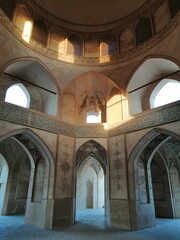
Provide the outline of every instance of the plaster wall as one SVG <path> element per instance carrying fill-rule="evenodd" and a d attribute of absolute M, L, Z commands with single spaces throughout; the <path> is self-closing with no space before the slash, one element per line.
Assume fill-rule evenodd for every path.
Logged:
<path fill-rule="evenodd" d="M 146 87 L 145 90 L 143 87 L 142 89 L 136 90 L 136 91 L 129 94 L 128 95 L 128 101 L 129 103 L 133 103 L 134 104 L 129 104 L 129 114 L 132 115 L 139 113 L 143 111 L 143 107 L 142 102 L 143 104 L 142 100 L 145 92 Z"/>
<path fill-rule="evenodd" d="M 130 229 L 129 216 L 128 190 L 127 179 L 127 171 L 126 148 L 126 144 L 125 140 L 124 135 L 120 135 L 122 136 L 118 136 L 110 138 L 109 141 L 108 148 L 109 146 L 109 156 L 110 178 L 110 224 L 113 226 L 128 229 Z"/>
<path fill-rule="evenodd" d="M 72 225 L 74 217 L 73 212 L 73 206 L 74 200 L 73 198 L 75 182 L 74 181 L 74 156 L 75 152 L 74 150 L 75 146 L 75 142 L 74 138 L 66 136 L 60 135 L 58 137 L 58 146 L 57 151 L 58 153 L 56 161 L 56 176 L 54 194 L 54 214 L 53 225 L 56 226 L 63 224 L 64 225 Z M 64 207 L 59 207 L 62 206 Z"/>
<path fill-rule="evenodd" d="M 65 92 L 67 93 L 63 94 L 62 101 L 62 108 L 61 112 L 62 116 L 62 121 L 64 121 L 64 122 L 73 124 L 77 123 L 76 112 L 76 100 L 74 96 L 71 92 Z"/>

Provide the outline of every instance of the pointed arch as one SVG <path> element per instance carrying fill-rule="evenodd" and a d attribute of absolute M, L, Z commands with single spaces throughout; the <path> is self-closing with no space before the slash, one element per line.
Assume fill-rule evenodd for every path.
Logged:
<path fill-rule="evenodd" d="M 153 108 L 157 107 L 170 103 L 180 100 L 180 94 L 179 96 L 180 88 L 180 82 L 170 79 L 164 79 L 160 82 L 159 82 L 153 90 L 150 97 L 150 107 Z"/>
<path fill-rule="evenodd" d="M 67 50 L 67 54 L 78 56 L 82 56 L 82 37 L 80 35 L 76 34 L 73 34 L 69 36 L 68 39 Z"/>
<path fill-rule="evenodd" d="M 1 72 L 9 76 L 9 86 L 12 82 L 21 82 L 27 89 L 31 97 L 31 109 L 35 109 L 44 113 L 54 116 L 58 115 L 58 106 L 60 98 L 60 89 L 55 78 L 52 73 L 38 58 L 28 57 L 24 57 L 22 58 L 17 58 L 5 63 L 1 69 Z M 7 88 L 8 84 L 6 87 Z"/>
<path fill-rule="evenodd" d="M 130 156 L 128 166 L 129 189 L 130 205 L 131 215 L 132 219 L 136 218 L 136 222 L 132 221 L 131 224 L 132 229 L 139 229 L 154 226 L 155 222 L 154 202 L 152 190 L 151 172 L 151 164 L 152 160 L 156 153 L 164 144 L 172 139 L 177 139 L 177 141 L 180 141 L 180 136 L 166 130 L 162 129 L 153 129 L 140 140 L 134 148 Z M 138 171 L 139 162 L 143 162 L 144 169 L 143 173 L 141 166 Z M 164 165 L 167 172 L 167 164 L 165 163 Z M 140 201 L 146 197 L 146 201 Z M 142 173 L 142 176 L 140 177 L 139 173 Z M 141 194 L 143 194 L 143 198 L 141 198 Z M 146 221 L 142 221 L 142 219 L 146 219 Z"/>
<path fill-rule="evenodd" d="M 175 78 L 175 75 L 178 74 L 179 70 L 179 64 L 177 60 L 173 59 L 172 60 L 161 56 L 153 56 L 155 57 L 146 58 L 141 62 L 133 73 L 130 79 L 127 87 L 129 110 L 130 115 L 132 115 L 150 109 L 149 102 L 150 92 L 151 94 L 152 89 L 157 83 L 160 79 L 167 78 L 171 78 L 169 77 Z"/>
<path fill-rule="evenodd" d="M 1 67 L 0 72 L 3 73 L 11 75 L 15 77 L 18 76 L 23 80 L 27 80 L 36 84 L 36 83 L 40 84 L 39 83 L 39 79 L 37 75 L 33 75 L 32 77 L 32 67 L 36 68 L 36 70 L 40 69 L 39 70 L 41 73 L 41 77 L 42 77 L 44 81 L 43 84 L 47 82 L 49 83 L 50 81 L 51 85 L 52 86 L 49 86 L 43 85 L 44 88 L 49 87 L 49 91 L 50 90 L 56 93 L 56 91 L 59 95 L 60 93 L 59 85 L 58 85 L 54 76 L 50 70 L 39 58 L 33 57 L 18 57 L 20 58 L 15 58 L 7 62 Z M 31 67 L 31 70 L 28 75 L 26 73 L 26 77 L 28 77 L 28 79 L 24 79 L 23 75 L 19 75 L 20 72 L 25 70 L 29 67 Z M 36 78 L 38 81 L 38 82 L 35 82 L 32 80 L 36 80 Z M 33 66 L 31 65 L 34 64 Z"/>
<path fill-rule="evenodd" d="M 172 59 L 167 56 L 155 55 L 157 56 L 150 56 L 143 59 L 137 66 L 133 71 L 129 79 L 127 87 L 127 92 L 129 93 L 136 90 L 136 89 L 140 88 L 144 85 L 148 84 L 155 80 L 162 78 L 168 75 L 171 75 L 179 71 L 180 67 L 179 61 L 176 60 L 178 59 Z"/>
<path fill-rule="evenodd" d="M 31 156 L 30 160 L 32 164 L 31 165 L 31 173 L 30 177 L 28 194 L 26 210 L 26 222 L 32 224 L 47 228 L 52 228 L 53 205 L 54 175 L 55 169 L 55 165 L 53 157 L 51 153 L 46 145 L 37 134 L 35 134 L 32 130 L 28 129 L 20 129 L 0 137 L 0 143 L 9 138 L 15 140 L 19 146 L 26 150 L 28 157 Z M 42 194 L 42 198 L 40 200 L 39 196 L 34 201 L 32 193 L 37 181 L 35 181 L 35 175 L 37 171 L 36 169 L 40 169 L 38 170 L 39 175 L 37 176 L 42 176 L 42 170 L 41 166 L 38 168 L 37 166 L 40 158 L 42 161 L 44 166 L 43 175 L 43 179 L 41 177 L 41 182 L 43 181 Z M 44 216 L 41 220 L 35 217 L 35 212 Z M 49 213 L 52 216 L 49 219 Z"/>
<path fill-rule="evenodd" d="M 113 33 L 104 33 L 101 40 L 101 55 L 104 56 L 108 55 L 113 56 L 111 55 L 116 55 L 118 51 L 117 46 L 118 48 L 117 43 L 117 36 Z"/>
<path fill-rule="evenodd" d="M 82 145 L 77 151 L 76 162 L 76 167 L 78 168 L 87 157 L 90 156 L 94 157 L 101 165 L 104 171 L 105 174 L 106 172 L 107 162 L 107 158 L 106 151 L 100 144 L 93 140 L 90 140 Z"/>
<path fill-rule="evenodd" d="M 14 84 L 9 87 L 6 92 L 5 101 L 6 102 L 12 103 L 16 105 L 28 108 L 30 107 L 30 96 L 28 91 L 24 85 L 20 83 L 16 84 Z"/>
<path fill-rule="evenodd" d="M 81 186 L 82 182 L 81 176 L 84 176 L 84 179 L 90 183 L 88 180 L 92 181 L 93 184 L 90 184 L 91 191 L 93 186 L 93 197 L 90 193 L 89 196 L 86 191 L 86 203 L 88 203 L 85 208 L 91 205 L 92 208 L 104 207 L 105 208 L 105 212 L 109 220 L 109 176 L 107 158 L 106 154 L 106 150 L 97 142 L 93 140 L 89 140 L 79 147 L 76 154 L 76 170 L 75 181 L 76 185 L 75 187 L 75 191 L 77 195 L 76 198 L 80 200 L 79 195 L 80 191 L 79 190 L 79 186 Z M 76 202 L 75 200 L 74 206 L 74 210 L 76 210 Z M 101 191 L 98 191 L 98 187 L 101 188 Z M 102 172 L 101 173 L 98 171 L 102 170 Z M 81 200 L 83 199 L 85 198 L 81 198 Z M 78 207 L 79 209 L 79 205 L 78 203 Z M 86 188 L 87 190 L 87 185 Z"/>
<path fill-rule="evenodd" d="M 139 45 L 150 39 L 152 36 L 152 32 L 150 18 L 148 17 L 142 17 L 138 22 L 136 26 L 135 32 L 136 36 L 136 44 Z"/>

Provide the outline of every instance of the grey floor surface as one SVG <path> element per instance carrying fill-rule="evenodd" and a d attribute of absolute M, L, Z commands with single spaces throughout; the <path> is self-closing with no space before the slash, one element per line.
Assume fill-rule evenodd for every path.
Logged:
<path fill-rule="evenodd" d="M 7 239 L 15 240 L 13 239 L 20 240 L 22 239 L 27 240 L 47 240 L 57 240 L 55 239 L 64 240 L 107 240 L 105 239 L 114 240 L 180 240 L 180 219 L 157 219 L 157 223 L 155 227 L 143 230 L 135 231 L 126 231 L 108 227 L 103 215 L 103 210 L 97 210 L 99 211 L 90 210 L 82 211 L 78 211 L 76 219 L 76 225 L 62 230 L 45 230 L 32 225 L 24 224 L 24 216 L 0 216 L 0 240 L 9 240 Z"/>

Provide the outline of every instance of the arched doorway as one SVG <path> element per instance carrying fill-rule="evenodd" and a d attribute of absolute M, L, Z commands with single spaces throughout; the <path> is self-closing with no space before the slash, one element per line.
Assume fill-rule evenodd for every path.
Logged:
<path fill-rule="evenodd" d="M 76 185 L 75 189 L 76 195 L 74 208 L 75 212 L 75 220 L 77 220 L 78 213 L 82 210 L 84 211 L 88 209 L 92 209 L 94 214 L 96 210 L 101 209 L 102 213 L 108 218 L 110 213 L 108 212 L 109 206 L 108 176 L 107 161 L 107 157 L 105 149 L 98 143 L 92 140 L 90 140 L 84 144 L 79 148 L 77 152 L 76 163 Z"/>
<path fill-rule="evenodd" d="M 3 210 L 4 208 L 5 193 L 6 193 L 7 182 L 9 171 L 9 167 L 6 160 L 5 159 L 1 153 L 0 156 L 0 216 L 4 214 Z"/>
<path fill-rule="evenodd" d="M 77 170 L 76 194 L 76 210 L 85 209 L 91 209 L 104 208 L 104 171 L 99 162 L 94 158 L 89 156 L 81 164 Z"/>
<path fill-rule="evenodd" d="M 168 144 L 172 141 L 169 140 L 160 147 L 156 152 L 153 157 L 150 168 L 151 168 L 151 176 L 153 195 L 154 203 L 155 217 L 158 218 L 174 218 L 173 201 L 171 191 L 172 193 L 171 186 L 171 181 L 169 169 L 165 158 L 165 154 L 163 158 L 163 153 Z M 174 183 L 174 181 L 172 181 L 172 186 Z"/>
<path fill-rule="evenodd" d="M 52 217 L 48 217 L 53 215 L 53 193 L 54 163 L 52 156 L 47 148 L 40 138 L 29 129 L 22 129 L 0 138 L 0 146 L 1 160 L 4 159 L 9 170 L 1 179 L 6 180 L 6 189 L 3 190 L 4 196 L 1 202 L 2 209 L 1 211 L 1 215 L 17 215 L 21 214 L 25 215 L 25 223 L 34 224 L 41 227 L 50 228 L 52 227 Z"/>
<path fill-rule="evenodd" d="M 180 203 L 179 198 L 180 194 L 180 162 L 179 158 L 180 152 L 180 138 L 177 136 L 161 129 L 154 129 L 141 140 L 136 146 L 130 157 L 129 165 L 129 169 L 130 197 L 130 205 L 132 218 L 131 219 L 131 229 L 138 229 L 155 226 L 156 222 L 156 217 L 176 218 L 180 218 Z"/>

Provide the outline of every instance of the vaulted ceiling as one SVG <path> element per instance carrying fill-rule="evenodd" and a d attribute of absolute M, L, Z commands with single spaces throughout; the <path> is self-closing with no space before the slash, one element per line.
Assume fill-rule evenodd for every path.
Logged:
<path fill-rule="evenodd" d="M 108 23 L 122 18 L 130 14 L 147 2 L 147 0 L 104 0 L 59 0 L 61 1 L 54 0 L 48 1 L 50 0 L 34 0 L 37 4 L 46 10 L 53 15 L 66 21 L 73 23 L 89 25 L 95 25 Z"/>

